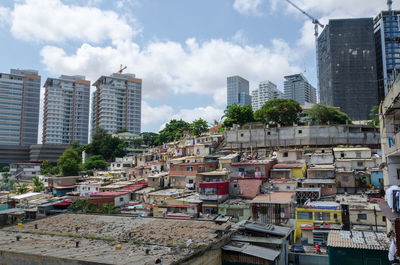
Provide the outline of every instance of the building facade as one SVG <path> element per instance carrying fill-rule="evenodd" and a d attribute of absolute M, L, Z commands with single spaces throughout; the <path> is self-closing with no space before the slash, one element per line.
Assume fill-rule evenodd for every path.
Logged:
<path fill-rule="evenodd" d="M 69 76 L 63 75 L 58 78 L 48 78 L 45 83 L 45 92 L 44 109 L 42 142 L 46 144 L 69 144 L 75 141 L 81 144 L 88 144 L 88 138 L 89 115 L 90 93 L 90 81 L 85 80 L 85 76 Z"/>
<path fill-rule="evenodd" d="M 374 18 L 374 32 L 376 52 L 377 73 L 378 85 L 378 91 L 379 101 L 383 100 L 398 73 L 400 66 L 400 39 L 398 38 L 400 35 L 400 28 L 399 21 L 400 11 L 392 11 L 391 16 L 388 11 L 382 11 Z"/>
<path fill-rule="evenodd" d="M 135 78 L 135 74 L 121 74 L 115 73 L 110 76 L 102 76 L 93 84 L 96 88 L 92 95 L 92 129 L 102 127 L 109 133 L 114 133 L 118 131 L 125 130 L 131 133 L 138 135 L 140 134 L 141 126 L 141 110 L 142 88 L 142 79 Z"/>
<path fill-rule="evenodd" d="M 242 106 L 245 105 L 251 105 L 251 97 L 249 93 L 249 81 L 239 76 L 232 76 L 227 78 L 227 102 L 228 106 L 235 104 L 238 104 Z"/>
<path fill-rule="evenodd" d="M 296 101 L 301 105 L 305 105 L 305 102 L 313 103 L 317 103 L 317 95 L 315 87 L 312 86 L 304 76 L 303 74 L 293 74 L 295 75 L 290 75 L 283 77 L 285 78 L 284 85 L 284 97 L 287 99 L 292 99 Z"/>
<path fill-rule="evenodd" d="M 318 63 L 319 69 L 320 103 L 331 106 L 340 107 L 340 110 L 348 114 L 352 120 L 370 120 L 369 116 L 371 108 L 379 103 L 378 98 L 378 89 L 376 67 L 375 42 L 373 32 L 373 18 L 360 18 L 356 19 L 341 19 L 329 20 L 329 24 L 323 31 L 318 38 Z"/>
<path fill-rule="evenodd" d="M 37 144 L 39 114 L 40 92 L 40 84 L 41 78 L 36 70 L 25 70 L 11 69 L 10 74 L 6 73 L 0 73 L 0 145 L 21 145 L 28 146 L 33 144 Z"/>
<path fill-rule="evenodd" d="M 260 83 L 258 88 L 252 91 L 252 93 L 251 98 L 253 111 L 255 111 L 262 108 L 262 107 L 267 101 L 275 99 L 283 98 L 284 94 L 279 90 L 275 84 L 270 81 L 264 81 Z"/>

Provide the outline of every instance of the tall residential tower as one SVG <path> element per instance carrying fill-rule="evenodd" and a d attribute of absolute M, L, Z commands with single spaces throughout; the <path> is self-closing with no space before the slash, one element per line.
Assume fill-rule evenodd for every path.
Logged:
<path fill-rule="evenodd" d="M 40 96 L 40 84 L 41 78 L 36 70 L 25 70 L 11 69 L 10 74 L 4 73 L 0 73 L 0 145 L 28 145 L 37 144 Z"/>
<path fill-rule="evenodd" d="M 378 104 L 378 91 L 375 47 L 375 43 L 373 31 L 373 18 L 359 18 L 357 19 L 339 19 L 329 20 L 329 25 L 325 27 L 323 31 L 318 38 L 318 49 L 320 96 L 320 101 L 322 104 L 339 107 L 341 111 L 347 113 L 352 120 L 368 120 L 371 108 Z"/>
<path fill-rule="evenodd" d="M 312 103 L 316 103 L 317 101 L 316 89 L 310 84 L 303 74 L 295 74 L 293 75 L 285 76 L 284 87 L 284 97 L 287 99 L 292 99 L 296 101 L 301 105 L 303 105 L 307 102 Z"/>
<path fill-rule="evenodd" d="M 42 140 L 43 144 L 69 144 L 75 141 L 81 144 L 88 144 L 88 138 L 89 115 L 90 93 L 90 81 L 85 80 L 85 76 L 72 76 L 62 75 L 58 78 L 48 78 L 45 83 L 44 117 L 43 118 L 43 131 Z"/>
<path fill-rule="evenodd" d="M 259 87 L 256 89 L 252 91 L 251 100 L 252 98 L 252 105 L 253 111 L 255 111 L 261 108 L 268 100 L 283 98 L 284 94 L 279 90 L 278 90 L 276 85 L 270 81 L 262 81 L 264 82 L 260 82 Z"/>
<path fill-rule="evenodd" d="M 239 76 L 232 76 L 227 78 L 227 105 L 229 106 L 234 104 L 245 105 L 251 105 L 251 97 L 249 93 L 249 81 Z"/>
<path fill-rule="evenodd" d="M 137 135 L 139 135 L 141 130 L 141 110 L 142 88 L 142 79 L 135 78 L 135 74 L 123 74 L 115 73 L 110 76 L 102 76 L 93 84 L 96 88 L 92 95 L 92 129 L 100 127 L 104 129 L 109 133 L 114 133 L 118 131 L 127 131 Z"/>

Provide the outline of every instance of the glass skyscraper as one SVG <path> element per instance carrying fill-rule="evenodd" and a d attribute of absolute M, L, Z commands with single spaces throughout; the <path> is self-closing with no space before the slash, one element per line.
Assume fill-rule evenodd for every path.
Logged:
<path fill-rule="evenodd" d="M 234 104 L 245 105 L 251 105 L 251 97 L 249 93 L 249 81 L 239 76 L 232 76 L 227 78 L 227 105 L 229 106 Z"/>
<path fill-rule="evenodd" d="M 27 70 L 11 69 L 10 74 L 6 73 L 0 73 L 0 145 L 22 145 L 26 146 L 34 144 L 37 144 L 39 115 L 40 93 L 40 84 L 41 78 L 36 70 Z"/>
<path fill-rule="evenodd" d="M 292 99 L 296 101 L 301 105 L 303 105 L 307 102 L 312 103 L 316 103 L 317 101 L 316 89 L 310 84 L 303 74 L 295 74 L 293 75 L 285 76 L 284 87 L 284 97 L 287 99 Z"/>

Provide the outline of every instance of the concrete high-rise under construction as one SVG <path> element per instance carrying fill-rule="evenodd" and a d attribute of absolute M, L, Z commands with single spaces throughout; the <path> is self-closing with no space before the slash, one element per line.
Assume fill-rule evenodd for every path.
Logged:
<path fill-rule="evenodd" d="M 92 95 L 92 130 L 100 127 L 104 129 L 109 133 L 114 133 L 120 131 L 127 131 L 134 134 L 139 135 L 141 130 L 141 111 L 142 89 L 142 80 L 135 77 L 135 75 L 127 73 L 124 74 L 115 73 L 109 76 L 102 76 L 96 81 L 93 84 L 96 88 Z"/>
<path fill-rule="evenodd" d="M 341 111 L 347 113 L 352 120 L 368 120 L 371 108 L 378 104 L 378 95 L 377 76 L 375 46 L 373 30 L 373 18 L 358 18 L 356 19 L 339 19 L 329 20 L 329 25 L 326 26 L 318 38 L 318 56 L 320 95 L 320 101 L 322 104 L 339 107 Z"/>

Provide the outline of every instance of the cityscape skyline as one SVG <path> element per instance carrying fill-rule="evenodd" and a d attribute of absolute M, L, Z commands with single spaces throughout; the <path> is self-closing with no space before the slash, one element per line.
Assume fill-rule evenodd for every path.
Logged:
<path fill-rule="evenodd" d="M 312 85 L 316 87 L 315 50 L 312 23 L 296 10 L 283 2 L 271 1 L 225 1 L 208 3 L 212 8 L 207 8 L 207 3 L 183 5 L 177 1 L 166 4 L 156 1 L 119 1 L 120 5 L 101 1 L 92 1 L 88 4 L 81 1 L 28 1 L 4 1 L 0 8 L 0 33 L 6 41 L 1 44 L 2 50 L 8 50 L 0 64 L 0 72 L 7 72 L 9 68 L 37 69 L 42 77 L 42 83 L 49 77 L 63 75 L 84 75 L 92 82 L 99 76 L 116 72 L 121 64 L 128 66 L 127 71 L 143 78 L 142 131 L 158 131 L 164 123 L 175 117 L 190 121 L 200 117 L 199 113 L 204 113 L 203 118 L 210 122 L 221 117 L 226 105 L 226 76 L 239 75 L 249 80 L 251 91 L 262 80 L 272 80 L 283 91 L 283 75 L 304 73 Z M 357 6 L 357 0 L 344 3 L 327 3 L 323 7 L 315 2 L 296 3 L 319 19 L 324 25 L 328 22 L 327 18 L 342 17 L 374 17 L 382 10 L 386 10 L 386 3 L 370 3 L 358 9 L 350 7 Z M 59 18 L 52 16 L 53 23 L 39 23 L 36 18 L 50 13 L 58 14 L 65 22 L 65 28 L 54 27 Z M 77 17 L 78 13 L 95 17 L 102 29 Z M 176 23 L 167 19 L 166 14 L 171 15 L 186 23 Z M 149 19 L 152 12 L 163 15 L 156 21 Z M 207 13 L 210 20 L 206 22 L 197 17 Z M 399 3 L 395 2 L 392 9 L 400 8 Z M 279 27 L 265 27 L 265 25 L 279 25 Z M 18 51 L 20 56 L 10 57 Z M 44 99 L 42 90 L 41 104 Z M 40 106 L 41 114 L 44 106 Z"/>

